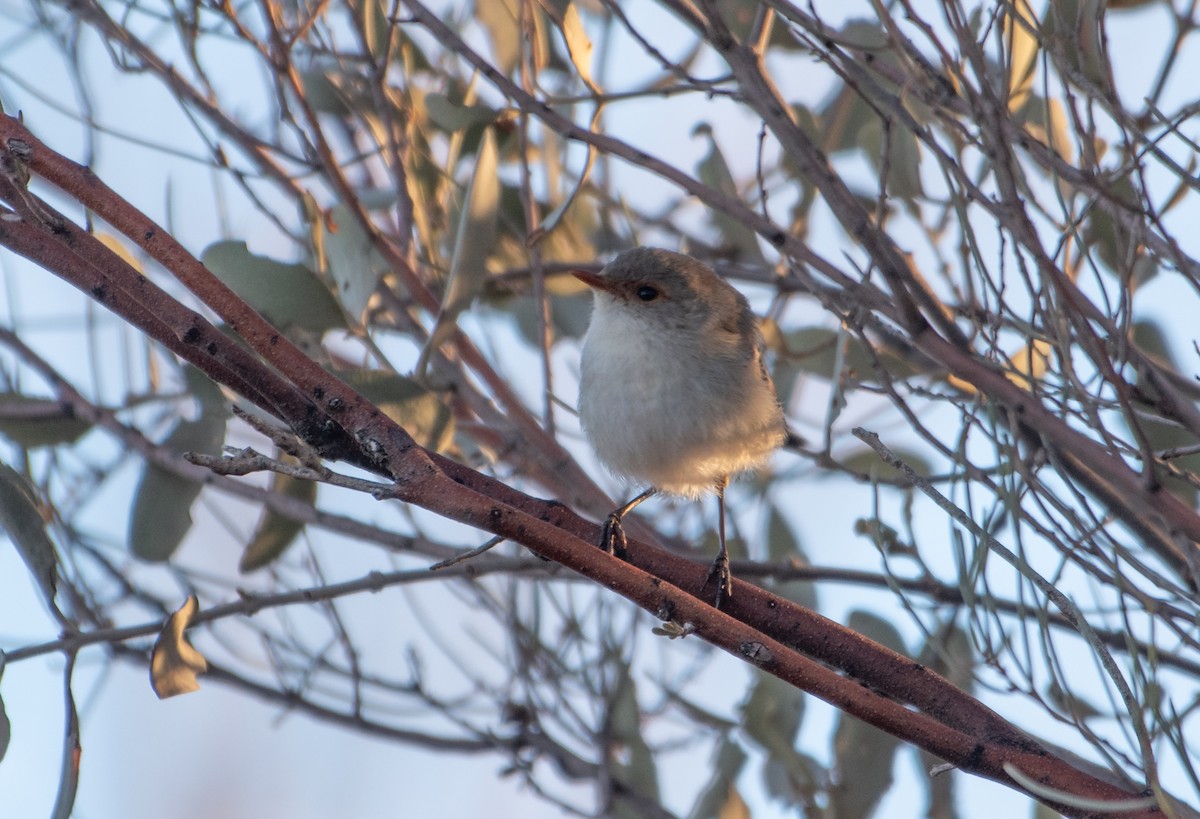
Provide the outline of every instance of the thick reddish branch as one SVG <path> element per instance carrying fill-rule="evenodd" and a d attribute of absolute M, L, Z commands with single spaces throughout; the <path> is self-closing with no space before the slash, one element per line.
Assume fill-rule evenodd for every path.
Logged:
<path fill-rule="evenodd" d="M 630 544 L 628 563 L 594 548 L 599 529 L 555 502 L 534 499 L 480 473 L 419 448 L 400 427 L 294 347 L 160 228 L 105 186 L 89 170 L 62 160 L 11 119 L 0 119 L 0 141 L 8 147 L 18 140 L 30 166 L 134 238 L 250 342 L 255 350 L 341 426 L 362 448 L 363 456 L 394 477 L 393 496 L 446 517 L 513 540 L 621 594 L 661 618 L 687 623 L 704 639 L 878 727 L 943 757 L 965 770 L 1018 787 L 1002 769 L 1006 762 L 1056 789 L 1099 799 L 1128 799 L 1128 793 L 1079 770 L 1050 753 L 986 707 L 929 670 L 818 615 L 740 581 L 726 611 L 714 610 L 705 568 L 637 541 Z M 77 254 L 64 239 L 77 233 L 44 232 L 43 244 L 25 247 L 36 261 L 64 277 L 76 275 Z M 144 325 L 145 332 L 177 349 L 180 339 L 174 321 L 149 321 L 142 300 L 108 301 L 109 308 Z M 275 377 L 269 366 L 252 358 L 238 376 L 251 385 Z M 206 369 L 232 387 L 239 383 L 225 363 Z M 189 356 L 215 356 L 209 348 L 185 345 Z M 9 233 L 28 239 L 29 224 Z M 303 428 L 305 419 L 288 417 L 293 428 Z M 1058 805 L 1061 812 L 1083 816 L 1079 811 Z M 844 670 L 853 680 L 822 663 Z"/>

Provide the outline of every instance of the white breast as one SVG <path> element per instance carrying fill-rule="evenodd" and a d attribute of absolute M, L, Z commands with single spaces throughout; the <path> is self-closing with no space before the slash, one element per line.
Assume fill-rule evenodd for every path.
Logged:
<path fill-rule="evenodd" d="M 755 359 L 738 360 L 713 354 L 711 339 L 695 339 L 680 331 L 670 332 L 642 321 L 606 299 L 599 299 L 583 347 L 579 409 L 585 433 L 601 461 L 616 473 L 667 492 L 693 497 L 713 489 L 720 479 L 759 466 L 783 440 L 785 423 L 773 390 Z"/>

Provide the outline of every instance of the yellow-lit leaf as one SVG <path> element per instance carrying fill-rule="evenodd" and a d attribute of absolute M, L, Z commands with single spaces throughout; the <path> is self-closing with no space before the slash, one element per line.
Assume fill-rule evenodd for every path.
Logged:
<path fill-rule="evenodd" d="M 727 791 L 725 800 L 718 811 L 717 815 L 717 819 L 750 819 L 751 815 L 748 807 L 740 795 L 735 785 L 731 784 Z"/>
<path fill-rule="evenodd" d="M 1005 38 L 1008 48 L 1008 75 L 1009 111 L 1016 112 L 1022 108 L 1029 96 L 1032 87 L 1039 44 L 1034 32 L 1038 24 L 1034 16 L 1027 0 L 1015 0 L 1005 16 Z"/>
<path fill-rule="evenodd" d="M 268 565 L 280 557 L 294 541 L 305 526 L 303 522 L 280 514 L 269 508 L 265 508 L 252 539 L 244 551 L 239 564 L 239 572 L 247 573 Z M 308 505 L 314 505 L 319 484 L 315 481 L 299 479 L 279 473 L 273 473 L 270 492 L 299 500 Z M 299 463 L 293 458 L 284 455 L 281 460 L 290 463 Z"/>
<path fill-rule="evenodd" d="M 493 129 L 487 128 L 481 141 L 472 178 L 467 190 L 465 203 L 458 225 L 447 287 L 434 329 L 416 367 L 418 377 L 423 376 L 431 354 L 452 335 L 459 315 L 468 308 L 483 287 L 488 275 L 486 261 L 493 245 L 497 226 L 500 196 L 500 182 L 498 174 L 498 152 Z"/>
<path fill-rule="evenodd" d="M 197 675 L 207 671 L 207 661 L 186 639 L 185 632 L 198 609 L 198 599 L 193 595 L 188 597 L 184 604 L 168 618 L 153 648 L 150 672 L 151 682 L 157 696 L 162 699 L 199 690 Z"/>
<path fill-rule="evenodd" d="M 111 250 L 134 269 L 140 273 L 144 272 L 141 262 L 136 258 L 122 240 L 110 233 L 101 231 L 93 234 L 96 239 Z"/>
<path fill-rule="evenodd" d="M 563 34 L 571 60 L 584 84 L 594 92 L 598 91 L 591 78 L 590 64 L 593 46 L 584 29 L 575 3 L 571 2 L 567 7 L 563 15 Z"/>
<path fill-rule="evenodd" d="M 1043 339 L 1033 339 L 1024 349 L 1011 357 L 1011 369 L 1005 373 L 1007 378 L 1016 385 L 1027 390 L 1031 390 L 1035 382 L 1041 381 L 1047 371 L 1050 359 L 1051 347 L 1050 343 Z"/>

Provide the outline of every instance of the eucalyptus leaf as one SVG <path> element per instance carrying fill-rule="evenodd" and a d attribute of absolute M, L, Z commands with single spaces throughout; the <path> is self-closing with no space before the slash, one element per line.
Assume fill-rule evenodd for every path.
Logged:
<path fill-rule="evenodd" d="M 697 167 L 697 175 L 706 186 L 739 200 L 740 194 L 728 165 L 716 142 L 711 126 L 703 124 L 694 129 L 693 135 L 705 137 L 709 142 L 709 152 Z M 713 209 L 710 213 L 715 226 L 723 238 L 723 245 L 739 259 L 763 264 L 764 260 L 755 232 L 743 223 L 718 209 Z"/>
<path fill-rule="evenodd" d="M 71 406 L 61 401 L 9 392 L 0 394 L 0 433 L 22 447 L 33 448 L 73 443 L 93 428 L 92 422 L 74 416 Z"/>
<path fill-rule="evenodd" d="M 263 511 L 252 539 L 245 549 L 239 563 L 239 572 L 248 573 L 269 565 L 279 558 L 292 544 L 305 526 L 303 522 L 281 514 L 266 506 Z M 273 473 L 270 491 L 302 502 L 310 506 L 315 504 L 318 487 L 317 481 L 306 480 L 279 473 Z M 288 462 L 295 462 L 290 458 L 283 458 Z"/>
<path fill-rule="evenodd" d="M 627 665 L 622 667 L 616 689 L 609 697 L 605 719 L 607 734 L 623 748 L 623 753 L 610 763 L 613 776 L 622 786 L 642 798 L 658 803 L 660 798 L 655 757 L 642 732 L 642 717 L 637 695 L 636 686 Z M 619 812 L 614 810 L 613 815 L 638 816 L 636 800 L 620 800 L 618 804 Z"/>
<path fill-rule="evenodd" d="M 488 276 L 486 262 L 495 240 L 500 196 L 500 183 L 498 175 L 498 155 L 494 131 L 490 128 L 485 131 L 477 156 L 473 175 L 466 193 L 466 203 L 460 215 L 447 287 L 431 337 L 422 353 L 416 369 L 419 377 L 423 376 L 430 355 L 453 334 L 459 314 L 468 308 L 483 288 Z"/>
<path fill-rule="evenodd" d="M 438 396 L 410 378 L 384 371 L 363 369 L 337 372 L 338 376 L 369 400 L 386 415 L 406 430 L 420 446 L 438 451 L 444 450 L 452 440 L 454 429 L 454 417 L 450 410 Z"/>
<path fill-rule="evenodd" d="M 187 598 L 183 605 L 168 618 L 156 641 L 152 651 L 150 670 L 151 684 L 157 696 L 162 699 L 199 690 L 197 675 L 207 671 L 207 662 L 203 655 L 193 647 L 184 635 L 198 609 L 198 599 L 193 595 Z"/>
<path fill-rule="evenodd" d="M 203 253 L 201 261 L 215 275 L 276 327 L 285 331 L 295 327 L 318 334 L 330 329 L 346 327 L 346 323 L 340 307 L 329 290 L 313 271 L 301 264 L 288 264 L 250 253 L 244 241 L 222 241 L 209 246 Z"/>
<path fill-rule="evenodd" d="M 718 819 L 724 806 L 729 802 L 730 792 L 735 790 L 735 782 L 747 759 L 747 754 L 732 740 L 727 737 L 717 747 L 711 775 L 707 784 L 688 815 L 689 819 Z"/>
<path fill-rule="evenodd" d="M 128 536 L 130 547 L 134 555 L 144 560 L 156 562 L 166 561 L 173 555 L 191 528 L 191 506 L 201 492 L 203 482 L 183 477 L 149 462 L 144 468 L 135 491 Z M 195 421 L 180 421 L 163 443 L 163 448 L 176 453 L 191 451 L 212 454 L 219 452 L 223 443 L 227 416 L 223 412 L 205 411 Z"/>
<path fill-rule="evenodd" d="M 840 819 L 868 819 L 892 784 L 894 759 L 901 740 L 844 712 L 839 712 L 834 741 L 834 754 L 837 783 L 829 792 L 832 814 Z M 864 611 L 853 611 L 849 618 L 848 627 L 900 653 L 906 653 L 903 641 L 895 627 L 884 619 Z"/>
<path fill-rule="evenodd" d="M 336 288 L 336 297 L 353 322 L 359 323 L 381 278 L 387 270 L 387 264 L 374 247 L 369 237 L 359 221 L 347 206 L 338 205 L 331 209 L 328 220 L 330 229 L 325 241 L 325 247 L 329 274 Z"/>
<path fill-rule="evenodd" d="M 584 84 L 593 91 L 597 90 L 591 75 L 591 58 L 593 46 L 584 29 L 576 3 L 570 2 L 563 14 L 562 31 L 571 61 Z"/>
<path fill-rule="evenodd" d="M 425 107 L 431 121 L 441 129 L 450 132 L 458 131 L 475 125 L 488 124 L 496 121 L 501 112 L 487 105 L 477 103 L 466 105 L 452 102 L 447 95 L 432 91 L 424 96 Z"/>
<path fill-rule="evenodd" d="M 23 476 L 6 464 L 0 463 L 0 524 L 8 535 L 35 581 L 45 601 L 52 607 L 56 592 L 57 576 L 57 558 L 55 548 L 45 529 L 46 523 L 38 508 L 35 492 Z"/>
<path fill-rule="evenodd" d="M 11 722 L 7 714 L 2 696 L 0 696 L 0 761 L 2 761 L 7 751 L 11 738 Z"/>

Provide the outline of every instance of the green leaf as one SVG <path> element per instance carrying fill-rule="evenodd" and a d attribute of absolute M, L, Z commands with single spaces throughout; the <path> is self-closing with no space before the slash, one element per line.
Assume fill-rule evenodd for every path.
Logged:
<path fill-rule="evenodd" d="M 628 790 L 655 803 L 660 801 L 656 764 L 654 754 L 642 735 L 642 717 L 635 684 L 628 667 L 620 668 L 620 677 L 615 691 L 611 694 L 605 719 L 607 735 L 619 745 L 619 752 L 611 763 L 614 778 L 625 787 L 616 791 Z M 634 817 L 642 815 L 638 810 L 638 801 L 622 799 L 617 797 L 612 815 Z"/>
<path fill-rule="evenodd" d="M 899 479 L 901 475 L 900 471 L 883 461 L 874 450 L 867 446 L 849 456 L 841 459 L 842 464 L 848 469 L 871 476 L 877 476 L 881 479 L 889 481 Z M 925 477 L 931 474 L 930 464 L 923 457 L 912 452 L 898 449 L 893 449 L 896 455 L 919 475 Z"/>
<path fill-rule="evenodd" d="M 135 492 L 128 536 L 131 550 L 135 556 L 147 561 L 160 562 L 168 560 L 176 550 L 192 526 L 190 508 L 202 490 L 202 481 L 183 477 L 149 462 L 145 467 Z M 224 442 L 226 416 L 224 412 L 209 411 L 202 412 L 197 420 L 179 422 L 163 443 L 163 448 L 179 454 L 189 451 L 216 454 Z"/>
<path fill-rule="evenodd" d="M 468 308 L 483 288 L 488 276 L 486 261 L 495 241 L 500 194 L 500 183 L 498 173 L 498 153 L 493 128 L 485 131 L 476 159 L 475 169 L 467 190 L 465 204 L 459 220 L 447 286 L 431 338 L 422 353 L 416 369 L 419 377 L 423 376 L 431 354 L 452 335 L 459 315 Z"/>
<path fill-rule="evenodd" d="M 1157 417 L 1149 412 L 1141 412 L 1138 417 L 1138 422 L 1146 436 L 1152 449 L 1157 452 L 1192 446 L 1200 443 L 1192 432 L 1171 421 Z M 1166 336 L 1154 321 L 1138 321 L 1133 326 L 1132 335 L 1134 343 L 1144 352 L 1161 362 L 1168 368 L 1177 372 L 1179 368 L 1169 349 Z M 1160 470 L 1163 483 L 1184 502 L 1194 508 L 1200 498 L 1200 491 L 1186 480 L 1171 475 L 1164 470 Z M 1188 455 L 1169 459 L 1170 463 L 1178 469 L 1195 474 L 1200 473 L 1200 455 Z M 1154 402 L 1160 397 L 1152 384 L 1139 377 L 1135 383 Z"/>
<path fill-rule="evenodd" d="M 835 768 L 838 774 L 838 782 L 830 791 L 831 814 L 841 819 L 868 819 L 892 783 L 892 771 L 895 754 L 900 744 L 897 738 L 843 712 L 839 712 L 834 741 Z M 853 611 L 848 620 L 848 627 L 900 653 L 906 653 L 903 640 L 893 625 L 880 617 L 863 611 Z"/>
<path fill-rule="evenodd" d="M 198 599 L 192 594 L 180 608 L 168 618 L 153 647 L 150 670 L 151 684 L 157 696 L 162 699 L 199 690 L 197 675 L 207 671 L 207 662 L 203 655 L 192 646 L 186 638 L 185 632 L 198 609 Z"/>
<path fill-rule="evenodd" d="M 858 336 L 823 327 L 805 327 L 783 335 L 783 358 L 802 371 L 828 380 L 841 379 L 848 376 L 860 381 L 872 383 L 876 382 L 875 362 L 894 378 L 900 379 L 924 371 L 917 363 L 885 347 L 875 344 L 869 349 Z M 838 345 L 846 345 L 841 357 L 842 369 L 838 367 Z"/>
<path fill-rule="evenodd" d="M 387 52 L 391 33 L 393 29 L 387 15 L 388 10 L 391 5 L 390 0 L 354 0 L 353 5 L 357 15 L 360 19 L 366 48 L 370 56 L 376 60 L 383 58 Z"/>
<path fill-rule="evenodd" d="M 697 165 L 697 175 L 706 186 L 739 200 L 740 194 L 727 163 L 717 144 L 710 125 L 704 123 L 693 129 L 693 135 L 707 138 L 710 146 L 709 154 Z M 755 233 L 742 222 L 719 210 L 710 211 L 714 225 L 722 236 L 724 249 L 732 252 L 735 257 L 741 260 L 763 263 L 764 259 Z"/>
<path fill-rule="evenodd" d="M 55 399 L 39 398 L 11 392 L 0 394 L 0 433 L 21 447 L 32 448 L 72 443 L 94 427 L 92 422 L 73 416 L 71 406 Z"/>
<path fill-rule="evenodd" d="M 285 331 L 296 328 L 319 334 L 329 329 L 346 327 L 346 323 L 340 307 L 328 289 L 311 269 L 301 264 L 288 264 L 250 253 L 245 243 L 240 241 L 222 241 L 209 246 L 202 255 L 202 262 L 215 275 L 276 327 Z"/>
<path fill-rule="evenodd" d="M 34 491 L 25 478 L 6 464 L 0 463 L 0 524 L 9 536 L 26 566 L 35 580 L 44 600 L 52 607 L 56 592 L 57 574 L 57 560 L 55 548 L 45 529 L 45 522 L 39 510 Z"/>
<path fill-rule="evenodd" d="M 743 730 L 769 755 L 787 755 L 795 751 L 795 743 L 804 713 L 805 694 L 790 684 L 769 673 L 758 671 L 753 689 L 741 708 Z"/>
<path fill-rule="evenodd" d="M 410 434 L 424 448 L 442 451 L 450 443 L 454 430 L 454 419 L 450 410 L 436 394 L 426 389 L 413 379 L 389 372 L 363 369 L 336 372 L 337 376 L 359 392 Z"/>
<path fill-rule="evenodd" d="M 767 528 L 767 538 L 768 558 L 773 562 L 786 562 L 806 567 L 809 563 L 798 539 L 787 520 L 775 505 L 771 505 Z M 816 587 L 813 582 L 806 580 L 780 580 L 768 577 L 763 584 L 765 588 L 803 606 L 815 610 L 818 604 Z"/>
<path fill-rule="evenodd" d="M 0 761 L 2 761 L 7 751 L 11 738 L 11 723 L 6 711 L 2 697 L 0 697 Z"/>
<path fill-rule="evenodd" d="M 974 648 L 970 635 L 955 623 L 948 623 L 930 634 L 919 655 L 919 661 L 965 692 L 972 693 L 975 683 L 973 671 L 976 664 Z M 929 805 L 925 815 L 931 819 L 957 819 L 955 787 L 959 774 L 955 771 L 944 771 L 928 778 Z M 945 761 L 940 758 L 921 749 L 920 755 L 923 769 L 929 771 Z"/>
<path fill-rule="evenodd" d="M 254 535 L 244 551 L 239 564 L 239 572 L 248 573 L 273 563 L 288 549 L 305 526 L 304 522 L 282 515 L 267 507 L 261 516 Z M 271 482 L 271 492 L 298 500 L 310 506 L 315 504 L 318 486 L 317 481 L 305 480 L 274 472 Z M 295 459 L 283 458 L 290 462 Z"/>
<path fill-rule="evenodd" d="M 689 819 L 713 819 L 720 816 L 723 808 L 729 801 L 730 793 L 735 790 L 735 782 L 746 761 L 747 755 L 734 741 L 726 737 L 716 749 L 711 778 L 690 812 Z"/>
<path fill-rule="evenodd" d="M 431 121 L 444 131 L 453 132 L 477 125 L 489 124 L 496 121 L 500 114 L 499 110 L 480 103 L 466 105 L 455 103 L 445 94 L 432 92 L 424 96 L 425 107 Z"/>
<path fill-rule="evenodd" d="M 337 299 L 353 322 L 359 323 L 378 284 L 387 269 L 386 263 L 373 246 L 369 237 L 359 221 L 347 206 L 339 205 L 331 209 L 328 222 L 330 229 L 324 242 L 329 273 L 335 286 Z"/>

